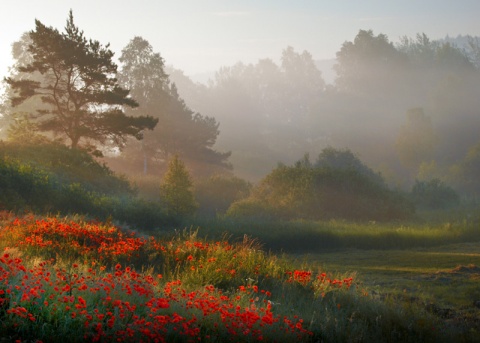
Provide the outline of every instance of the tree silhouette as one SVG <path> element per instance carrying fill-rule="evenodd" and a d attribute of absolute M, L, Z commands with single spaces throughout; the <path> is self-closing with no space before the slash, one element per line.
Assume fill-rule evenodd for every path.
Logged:
<path fill-rule="evenodd" d="M 116 78 L 117 66 L 112 60 L 113 52 L 96 41 L 86 39 L 82 31 L 74 24 L 72 11 L 70 11 L 64 33 L 46 26 L 36 19 L 36 29 L 28 33 L 32 42 L 28 49 L 33 61 L 18 68 L 21 73 L 33 76 L 19 79 L 11 78 L 5 79 L 14 92 L 10 99 L 14 108 L 28 99 L 38 96 L 46 107 L 29 113 L 29 119 L 35 122 L 39 131 L 50 132 L 69 140 L 71 148 L 82 147 L 95 147 L 92 142 L 109 143 L 118 147 L 123 147 L 127 136 L 133 136 L 138 139 L 142 138 L 142 130 L 153 129 L 157 121 L 150 116 L 130 117 L 125 115 L 121 106 L 139 106 L 129 95 L 129 91 L 120 87 Z M 38 81 L 39 72 L 43 77 Z"/>

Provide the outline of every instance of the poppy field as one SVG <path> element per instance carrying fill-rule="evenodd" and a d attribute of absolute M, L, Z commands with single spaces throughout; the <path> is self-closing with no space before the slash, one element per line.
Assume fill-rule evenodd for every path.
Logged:
<path fill-rule="evenodd" d="M 48 342 L 62 340 L 70 342 L 127 342 L 264 341 L 310 341 L 318 336 L 316 318 L 302 316 L 302 308 L 294 309 L 295 297 L 301 296 L 310 301 L 326 301 L 334 295 L 342 293 L 364 298 L 367 294 L 356 288 L 354 276 L 335 277 L 327 272 L 296 268 L 294 264 L 285 258 L 268 254 L 261 250 L 256 242 L 247 238 L 240 242 L 197 240 L 195 234 L 184 232 L 163 240 L 126 233 L 111 225 L 84 221 L 80 219 L 37 218 L 32 215 L 16 219 L 4 213 L 0 234 L 0 337 L 11 342 Z M 331 311 L 341 311 L 342 303 L 335 303 Z"/>

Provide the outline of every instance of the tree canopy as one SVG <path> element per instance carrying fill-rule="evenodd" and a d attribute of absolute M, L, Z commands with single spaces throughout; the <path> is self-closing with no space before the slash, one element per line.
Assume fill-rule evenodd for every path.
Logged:
<path fill-rule="evenodd" d="M 219 133 L 219 125 L 213 117 L 204 116 L 191 110 L 179 95 L 175 84 L 170 82 L 169 78 L 164 69 L 164 62 L 159 53 L 155 53 L 149 42 L 140 37 L 134 37 L 122 51 L 120 59 L 122 68 L 119 79 L 122 85 L 129 88 L 140 104 L 139 108 L 128 109 L 128 113 L 135 117 L 144 113 L 148 113 L 155 117 L 159 122 L 155 130 L 146 134 L 142 145 L 132 145 L 128 155 L 141 155 L 145 163 L 157 161 L 167 161 L 171 155 L 177 154 L 186 160 L 193 160 L 208 164 L 230 168 L 226 161 L 231 153 L 221 153 L 214 150 L 213 146 Z"/>
<path fill-rule="evenodd" d="M 97 148 L 94 143 L 108 144 L 122 148 L 128 135 L 141 140 L 143 130 L 154 128 L 157 122 L 153 117 L 147 116 L 133 117 L 125 115 L 122 106 L 137 107 L 137 102 L 129 96 L 129 91 L 121 87 L 116 79 L 117 65 L 112 61 L 113 53 L 108 46 L 103 46 L 97 41 L 85 38 L 84 33 L 74 24 L 72 11 L 70 11 L 65 28 L 65 32 L 61 33 L 56 29 L 46 26 L 38 20 L 35 21 L 36 28 L 28 33 L 32 43 L 27 47 L 32 60 L 26 59 L 27 63 L 17 69 L 26 76 L 21 78 L 10 77 L 5 80 L 12 90 L 11 103 L 14 108 L 29 99 L 39 97 L 45 107 L 28 112 L 28 119 L 34 121 L 39 131 L 49 132 L 68 140 L 72 149 L 80 146 Z"/>

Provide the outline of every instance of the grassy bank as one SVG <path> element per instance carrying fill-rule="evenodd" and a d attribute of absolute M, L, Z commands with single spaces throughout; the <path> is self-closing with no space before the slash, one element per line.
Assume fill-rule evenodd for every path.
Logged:
<path fill-rule="evenodd" d="M 412 342 L 425 341 L 452 341 L 457 333 L 442 324 L 441 320 L 416 304 L 398 305 L 375 298 L 354 273 L 332 272 L 302 259 L 293 259 L 263 251 L 255 241 L 247 239 L 237 242 L 204 239 L 191 232 L 184 232 L 162 239 L 147 238 L 123 232 L 110 225 L 84 221 L 78 218 L 4 218 L 0 231 L 1 268 L 0 287 L 1 311 L 0 336 L 10 341 L 125 341 L 129 342 L 170 341 L 186 342 L 195 340 L 248 342 L 259 341 L 351 342 L 392 341 Z"/>

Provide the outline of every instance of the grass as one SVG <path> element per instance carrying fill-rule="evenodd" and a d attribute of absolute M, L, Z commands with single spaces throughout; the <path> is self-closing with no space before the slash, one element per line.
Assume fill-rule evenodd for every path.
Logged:
<path fill-rule="evenodd" d="M 351 249 L 325 253 L 311 254 L 306 257 L 308 263 L 317 264 L 323 268 L 341 273 L 352 270 L 357 271 L 357 278 L 362 281 L 362 285 L 376 298 L 402 304 L 414 303 L 440 318 L 448 325 L 454 326 L 456 331 L 462 333 L 462 340 L 473 341 L 480 339 L 480 311 L 479 307 L 480 291 L 478 284 L 480 278 L 480 241 L 471 243 L 459 243 L 427 248 L 419 248 L 408 250 L 366 250 Z"/>
<path fill-rule="evenodd" d="M 38 218 L 31 216 L 15 219 L 4 213 L 0 231 L 0 337 L 7 341 L 124 341 L 131 342 L 170 341 L 174 342 L 205 341 L 231 341 L 248 342 L 257 341 L 352 342 L 389 341 L 393 342 L 452 341 L 459 335 L 426 309 L 414 303 L 402 304 L 389 303 L 372 294 L 353 272 L 331 271 L 307 260 L 269 253 L 262 250 L 257 242 L 246 237 L 235 242 L 200 238 L 195 231 L 183 231 L 169 237 L 151 238 L 123 232 L 107 223 L 88 222 L 78 218 Z"/>
<path fill-rule="evenodd" d="M 440 223 L 409 222 L 389 223 L 367 222 L 361 223 L 333 220 L 324 222 L 304 221 L 278 221 L 246 220 L 242 221 L 225 218 L 220 218 L 216 220 L 207 221 L 197 220 L 193 228 L 199 228 L 199 235 L 215 238 L 226 232 L 238 239 L 246 235 L 258 238 L 267 250 L 280 251 L 291 253 L 315 253 L 320 251 L 344 249 L 375 249 L 379 250 L 404 249 L 434 247 L 447 244 L 476 241 L 480 241 L 480 231 L 475 220 L 467 220 L 461 219 Z"/>

